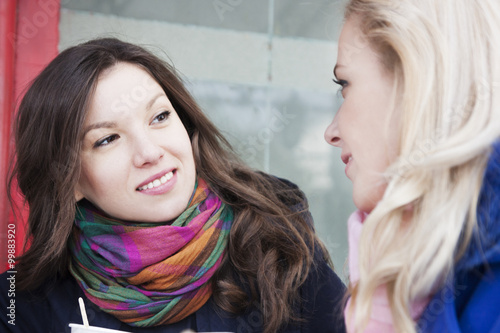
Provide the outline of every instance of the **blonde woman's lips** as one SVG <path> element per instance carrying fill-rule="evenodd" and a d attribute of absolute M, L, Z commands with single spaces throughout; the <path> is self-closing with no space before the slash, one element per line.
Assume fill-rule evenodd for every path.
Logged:
<path fill-rule="evenodd" d="M 345 172 L 346 176 L 350 179 L 349 174 L 348 176 L 348 171 L 351 164 L 352 159 L 352 155 L 350 154 L 342 154 L 341 158 L 343 162 L 346 166 L 345 167 Z"/>

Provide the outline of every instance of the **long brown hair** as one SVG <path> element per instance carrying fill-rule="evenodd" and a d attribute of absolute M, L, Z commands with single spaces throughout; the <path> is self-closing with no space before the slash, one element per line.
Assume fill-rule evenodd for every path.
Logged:
<path fill-rule="evenodd" d="M 234 208 L 235 218 L 230 234 L 227 255 L 214 280 L 214 300 L 223 310 L 239 314 L 256 301 L 260 305 L 266 332 L 274 332 L 295 317 L 292 308 L 299 300 L 298 288 L 304 283 L 316 254 L 329 261 L 326 252 L 313 231 L 307 210 L 307 203 L 299 190 L 277 179 L 250 169 L 240 162 L 227 141 L 199 108 L 172 67 L 141 47 L 114 39 L 98 39 L 67 49 L 54 59 L 35 80 L 22 101 L 18 113 L 15 126 L 17 163 L 11 178 L 17 177 L 20 188 L 29 206 L 27 241 L 31 243 L 18 263 L 18 288 L 33 289 L 49 278 L 67 273 L 69 257 L 66 246 L 73 224 L 75 209 L 74 189 L 80 173 L 79 159 L 82 137 L 82 126 L 98 77 L 103 71 L 119 62 L 128 62 L 142 67 L 161 85 L 190 135 L 197 172 L 224 201 Z"/>

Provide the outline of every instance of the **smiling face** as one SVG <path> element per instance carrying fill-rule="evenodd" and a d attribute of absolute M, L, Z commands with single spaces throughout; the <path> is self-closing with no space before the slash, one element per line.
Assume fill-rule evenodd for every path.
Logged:
<path fill-rule="evenodd" d="M 328 143 L 342 149 L 341 157 L 346 166 L 346 175 L 353 183 L 353 200 L 358 209 L 369 213 L 382 198 L 386 185 L 384 180 L 383 173 L 395 158 L 397 153 L 398 127 L 398 120 L 392 117 L 391 97 L 393 93 L 394 76 L 386 70 L 382 64 L 378 55 L 366 41 L 358 25 L 358 17 L 351 17 L 344 25 L 339 41 L 339 49 L 337 63 L 334 72 L 338 82 L 342 87 L 342 94 L 344 101 L 334 119 L 325 131 L 325 138 Z"/>
<path fill-rule="evenodd" d="M 142 222 L 159 222 L 173 220 L 185 210 L 193 191 L 196 177 L 195 164 L 190 139 L 186 130 L 162 88 L 146 71 L 135 65 L 124 63 L 119 63 L 101 74 L 89 106 L 84 125 L 84 136 L 81 157 L 81 174 L 75 193 L 77 200 L 85 198 L 112 217 L 124 220 Z"/>

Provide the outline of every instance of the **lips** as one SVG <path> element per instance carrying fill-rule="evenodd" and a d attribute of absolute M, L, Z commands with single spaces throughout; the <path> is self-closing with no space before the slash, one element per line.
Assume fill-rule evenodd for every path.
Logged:
<path fill-rule="evenodd" d="M 150 177 L 142 183 L 135 189 L 138 191 L 143 191 L 145 190 L 154 188 L 166 183 L 168 181 L 173 177 L 175 170 L 172 170 L 168 171 L 164 171 L 154 175 Z"/>
<path fill-rule="evenodd" d="M 341 160 L 342 158 L 343 163 L 347 165 L 352 159 L 352 155 L 348 153 L 346 153 L 341 155 Z"/>
<path fill-rule="evenodd" d="M 349 173 L 349 171 L 352 159 L 352 155 L 349 153 L 342 153 L 341 158 L 344 164 L 346 165 L 345 169 L 345 173 L 348 178 L 351 179 Z"/>

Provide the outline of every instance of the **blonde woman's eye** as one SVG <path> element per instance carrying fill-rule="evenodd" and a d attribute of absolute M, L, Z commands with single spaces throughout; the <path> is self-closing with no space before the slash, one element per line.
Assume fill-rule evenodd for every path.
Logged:
<path fill-rule="evenodd" d="M 165 111 L 159 114 L 153 119 L 152 124 L 155 123 L 159 123 L 163 122 L 167 120 L 171 112 L 169 111 Z"/>
<path fill-rule="evenodd" d="M 343 91 L 348 84 L 349 83 L 345 80 L 338 80 L 334 78 L 334 79 L 331 80 L 336 84 L 340 86 L 339 90 L 338 91 L 338 96 L 339 94 L 342 98 L 343 97 L 342 95 Z"/>
<path fill-rule="evenodd" d="M 338 85 L 343 89 L 347 86 L 348 82 L 346 80 L 342 80 L 332 79 L 334 83 Z"/>

